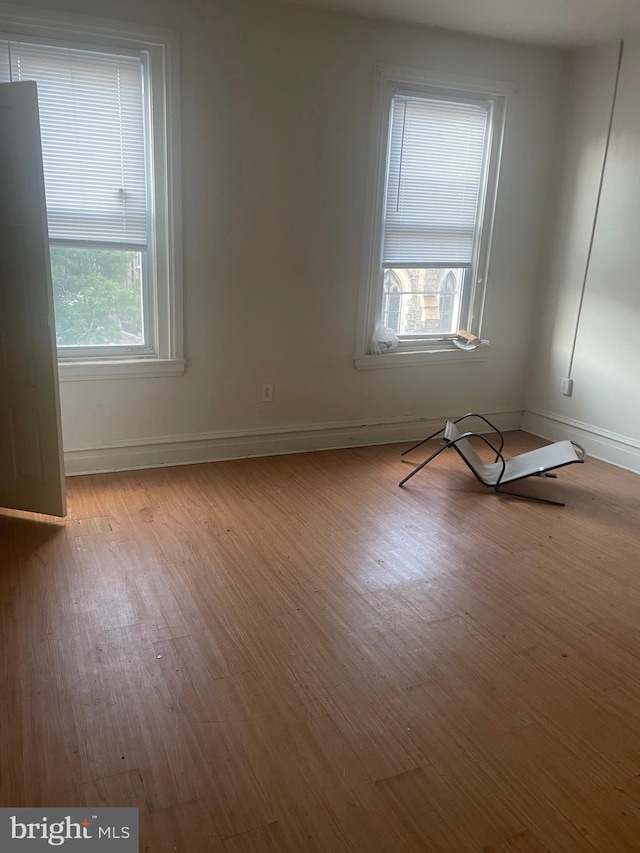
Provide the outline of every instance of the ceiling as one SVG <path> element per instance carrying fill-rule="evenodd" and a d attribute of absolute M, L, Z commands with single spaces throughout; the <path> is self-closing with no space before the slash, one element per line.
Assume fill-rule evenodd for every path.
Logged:
<path fill-rule="evenodd" d="M 640 0 L 292 0 L 298 4 L 345 10 L 384 18 L 425 24 L 473 33 L 536 43 L 561 46 L 577 46 L 620 37 L 624 34 L 640 31 Z"/>

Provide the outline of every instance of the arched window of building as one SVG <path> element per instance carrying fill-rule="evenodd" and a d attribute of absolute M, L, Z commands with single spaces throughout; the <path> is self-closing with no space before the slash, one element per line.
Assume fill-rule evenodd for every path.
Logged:
<path fill-rule="evenodd" d="M 402 283 L 398 275 L 392 270 L 386 270 L 384 275 L 383 290 L 382 324 L 397 333 L 401 331 L 403 300 L 403 290 Z"/>
<path fill-rule="evenodd" d="M 438 287 L 439 295 L 440 331 L 445 334 L 451 333 L 457 331 L 458 317 L 458 297 L 459 293 L 458 280 L 458 271 L 450 270 L 442 279 Z"/>

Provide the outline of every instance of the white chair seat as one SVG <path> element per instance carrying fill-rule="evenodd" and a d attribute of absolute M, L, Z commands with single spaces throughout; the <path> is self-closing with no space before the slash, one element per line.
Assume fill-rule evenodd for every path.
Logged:
<path fill-rule="evenodd" d="M 401 487 L 412 477 L 445 449 L 454 448 L 477 478 L 485 485 L 491 487 L 498 493 L 502 490 L 503 486 L 532 476 L 543 476 L 556 469 L 573 463 L 584 462 L 586 454 L 583 448 L 575 442 L 569 440 L 559 442 L 524 453 L 509 460 L 505 459 L 502 453 L 504 441 L 502 435 L 484 415 L 470 413 L 454 421 L 446 421 L 445 426 L 432 435 L 405 451 L 403 455 L 441 434 L 444 433 L 445 445 L 433 453 L 400 482 Z M 499 447 L 494 446 L 484 434 L 476 432 L 461 432 L 457 424 L 468 418 L 480 419 L 500 437 Z M 495 455 L 495 462 L 484 462 L 468 439 L 474 437 L 485 444 Z M 510 492 L 503 492 L 519 497 L 563 506 L 561 502 L 531 495 L 517 494 Z"/>
<path fill-rule="evenodd" d="M 524 453 L 506 461 L 504 468 L 504 475 L 500 477 L 503 467 L 502 462 L 484 463 L 467 438 L 461 438 L 462 434 L 454 422 L 447 421 L 445 429 L 445 438 L 449 441 L 458 439 L 454 446 L 479 478 L 487 485 L 494 486 L 499 482 L 504 484 L 543 473 L 568 464 L 582 461 L 570 440 L 558 442 Z"/>

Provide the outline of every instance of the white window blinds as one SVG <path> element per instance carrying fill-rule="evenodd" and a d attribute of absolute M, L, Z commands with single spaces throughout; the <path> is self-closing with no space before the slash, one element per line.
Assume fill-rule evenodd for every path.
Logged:
<path fill-rule="evenodd" d="M 141 57 L 14 41 L 0 43 L 0 72 L 3 67 L 2 52 L 9 56 L 11 81 L 35 80 L 38 93 L 49 232 L 50 239 L 126 245 L 143 249 L 147 243 L 147 195 L 144 105 L 144 67 Z"/>
<path fill-rule="evenodd" d="M 383 267 L 466 267 L 472 264 L 479 212 L 485 177 L 485 155 L 489 125 L 489 104 L 459 102 L 427 96 L 397 94 L 392 98 L 382 258 Z"/>

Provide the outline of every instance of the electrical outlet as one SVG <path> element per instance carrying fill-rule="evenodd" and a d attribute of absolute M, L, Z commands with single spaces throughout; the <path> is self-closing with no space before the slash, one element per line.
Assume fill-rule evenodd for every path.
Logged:
<path fill-rule="evenodd" d="M 573 388 L 573 379 L 569 378 L 561 378 L 560 389 L 562 394 L 566 396 L 571 396 Z"/>
<path fill-rule="evenodd" d="M 273 402 L 273 384 L 263 384 L 262 386 L 261 401 L 264 402 Z"/>

